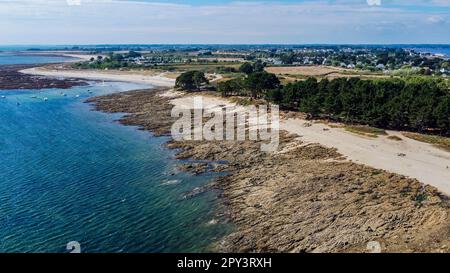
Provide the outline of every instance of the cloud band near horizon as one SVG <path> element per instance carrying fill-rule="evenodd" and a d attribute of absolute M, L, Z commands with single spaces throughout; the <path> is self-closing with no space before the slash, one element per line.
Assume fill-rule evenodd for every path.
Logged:
<path fill-rule="evenodd" d="M 374 0 L 296 1 L 289 0 L 264 2 L 258 1 L 174 1 L 82 0 L 0 0 L 0 44 L 75 44 L 138 43 L 142 44 L 159 43 L 222 43 L 226 44 L 263 43 L 301 43 L 441 43 L 450 44 L 450 0 L 418 0 L 404 1 Z"/>

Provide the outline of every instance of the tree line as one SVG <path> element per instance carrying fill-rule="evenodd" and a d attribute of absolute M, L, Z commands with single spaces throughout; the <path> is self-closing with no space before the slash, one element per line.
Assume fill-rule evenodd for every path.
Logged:
<path fill-rule="evenodd" d="M 281 86 L 275 75 L 265 72 L 251 73 L 245 79 L 236 79 L 218 84 L 218 90 L 225 96 L 250 96 L 254 98 L 263 98 L 280 105 L 281 109 L 300 111 L 306 113 L 312 118 L 323 118 L 350 123 L 360 123 L 382 128 L 423 132 L 434 130 L 447 135 L 450 133 L 450 94 L 445 83 L 437 80 L 420 78 L 402 79 L 381 79 L 363 80 L 359 78 L 339 78 L 331 80 L 326 79 L 319 81 L 313 78 Z"/>
<path fill-rule="evenodd" d="M 369 79 L 365 80 L 358 78 L 339 78 L 331 80 L 325 79 L 319 81 L 313 77 L 283 86 L 275 75 L 264 71 L 255 71 L 249 68 L 248 64 L 244 64 L 247 72 L 246 76 L 218 83 L 217 90 L 224 96 L 245 96 L 257 99 L 264 99 L 279 104 L 281 109 L 299 111 L 306 113 L 312 118 L 322 118 L 349 123 L 358 123 L 386 129 L 406 130 L 422 132 L 433 132 L 450 135 L 450 95 L 447 85 L 443 80 L 439 80 L 420 77 L 404 78 Z M 208 83 L 203 74 L 198 72 L 189 72 L 184 74 L 177 79 L 177 86 L 192 90 L 199 90 L 201 85 Z"/>
<path fill-rule="evenodd" d="M 435 130 L 445 134 L 450 134 L 450 94 L 445 84 L 439 81 L 421 78 L 403 79 L 388 79 L 362 80 L 358 78 L 339 78 L 332 80 L 325 79 L 318 82 L 315 78 L 308 78 L 307 80 L 289 84 L 281 88 L 271 90 L 266 94 L 266 98 L 279 104 L 282 108 L 298 110 L 307 113 L 312 117 L 323 117 L 344 122 L 361 123 L 382 128 L 402 130 L 409 130 L 423 132 Z"/>

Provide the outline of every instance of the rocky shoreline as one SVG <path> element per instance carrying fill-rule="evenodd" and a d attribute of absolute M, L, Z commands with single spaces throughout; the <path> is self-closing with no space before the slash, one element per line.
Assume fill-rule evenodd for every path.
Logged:
<path fill-rule="evenodd" d="M 22 70 L 35 67 L 38 65 L 0 65 L 0 90 L 23 89 L 36 89 L 34 90 L 52 88 L 64 89 L 68 89 L 77 86 L 84 86 L 88 84 L 86 82 L 78 79 L 61 79 L 45 77 L 29 75 L 19 72 Z"/>
<path fill-rule="evenodd" d="M 236 229 L 216 244 L 216 250 L 227 252 L 368 252 L 367 244 L 372 241 L 380 243 L 383 252 L 449 252 L 450 225 L 449 218 L 450 207 L 448 199 L 431 186 L 425 186 L 416 180 L 347 161 L 334 149 L 326 148 L 317 144 L 304 144 L 293 135 L 282 132 L 280 139 L 280 151 L 275 153 L 260 152 L 260 143 L 254 141 L 234 142 L 199 141 L 167 142 L 167 148 L 178 149 L 176 159 L 193 159 L 192 163 L 185 163 L 179 167 L 196 175 L 207 171 L 228 172 L 227 176 L 216 179 L 211 186 L 220 189 L 221 197 L 228 209 L 228 214 Z M 160 95 L 168 90 L 160 89 L 130 91 L 88 99 L 98 111 L 128 113 L 119 121 L 125 125 L 138 126 L 142 129 L 152 131 L 156 136 L 167 135 L 174 120 L 170 115 L 172 98 Z"/>

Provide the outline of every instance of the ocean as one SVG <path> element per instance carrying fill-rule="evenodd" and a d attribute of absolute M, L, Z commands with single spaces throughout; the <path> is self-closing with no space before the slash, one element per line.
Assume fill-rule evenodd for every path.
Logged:
<path fill-rule="evenodd" d="M 0 65 L 24 64 L 33 64 L 54 63 L 63 62 L 71 59 L 72 58 L 57 56 L 27 55 L 21 54 L 17 54 L 13 52 L 0 52 Z"/>
<path fill-rule="evenodd" d="M 418 47 L 414 48 L 416 51 L 426 53 L 437 54 L 441 54 L 448 58 L 450 55 L 450 46 L 446 45 L 441 46 L 429 47 L 424 46 L 422 47 Z"/>
<path fill-rule="evenodd" d="M 215 177 L 211 174 L 195 176 L 177 170 L 177 162 L 173 160 L 174 152 L 163 147 L 166 137 L 154 137 L 148 132 L 138 130 L 134 127 L 124 126 L 115 121 L 122 115 L 92 111 L 92 106 L 83 102 L 88 97 L 126 90 L 143 88 L 142 84 L 118 83 L 92 84 L 88 86 L 74 88 L 67 90 L 50 89 L 42 90 L 14 90 L 0 91 L 0 95 L 6 97 L 0 99 L 0 252 L 37 252 L 66 253 L 67 242 L 76 241 L 80 243 L 82 252 L 94 253 L 119 252 L 134 253 L 153 252 L 208 252 L 212 244 L 228 233 L 232 227 L 224 224 L 216 224 L 216 213 L 220 206 L 214 192 L 207 192 L 191 199 L 182 199 L 183 194 L 208 183 Z M 48 59 L 41 62 L 54 62 Z"/>

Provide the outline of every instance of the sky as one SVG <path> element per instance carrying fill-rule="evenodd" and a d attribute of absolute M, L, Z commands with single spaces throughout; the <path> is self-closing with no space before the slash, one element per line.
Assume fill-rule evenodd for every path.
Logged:
<path fill-rule="evenodd" d="M 81 0 L 0 0 L 0 45 L 39 44 L 69 45 L 78 44 L 277 44 L 408 44 L 450 44 L 450 0 L 282 0 L 278 1 L 250 0 L 244 1 L 216 0 Z"/>

